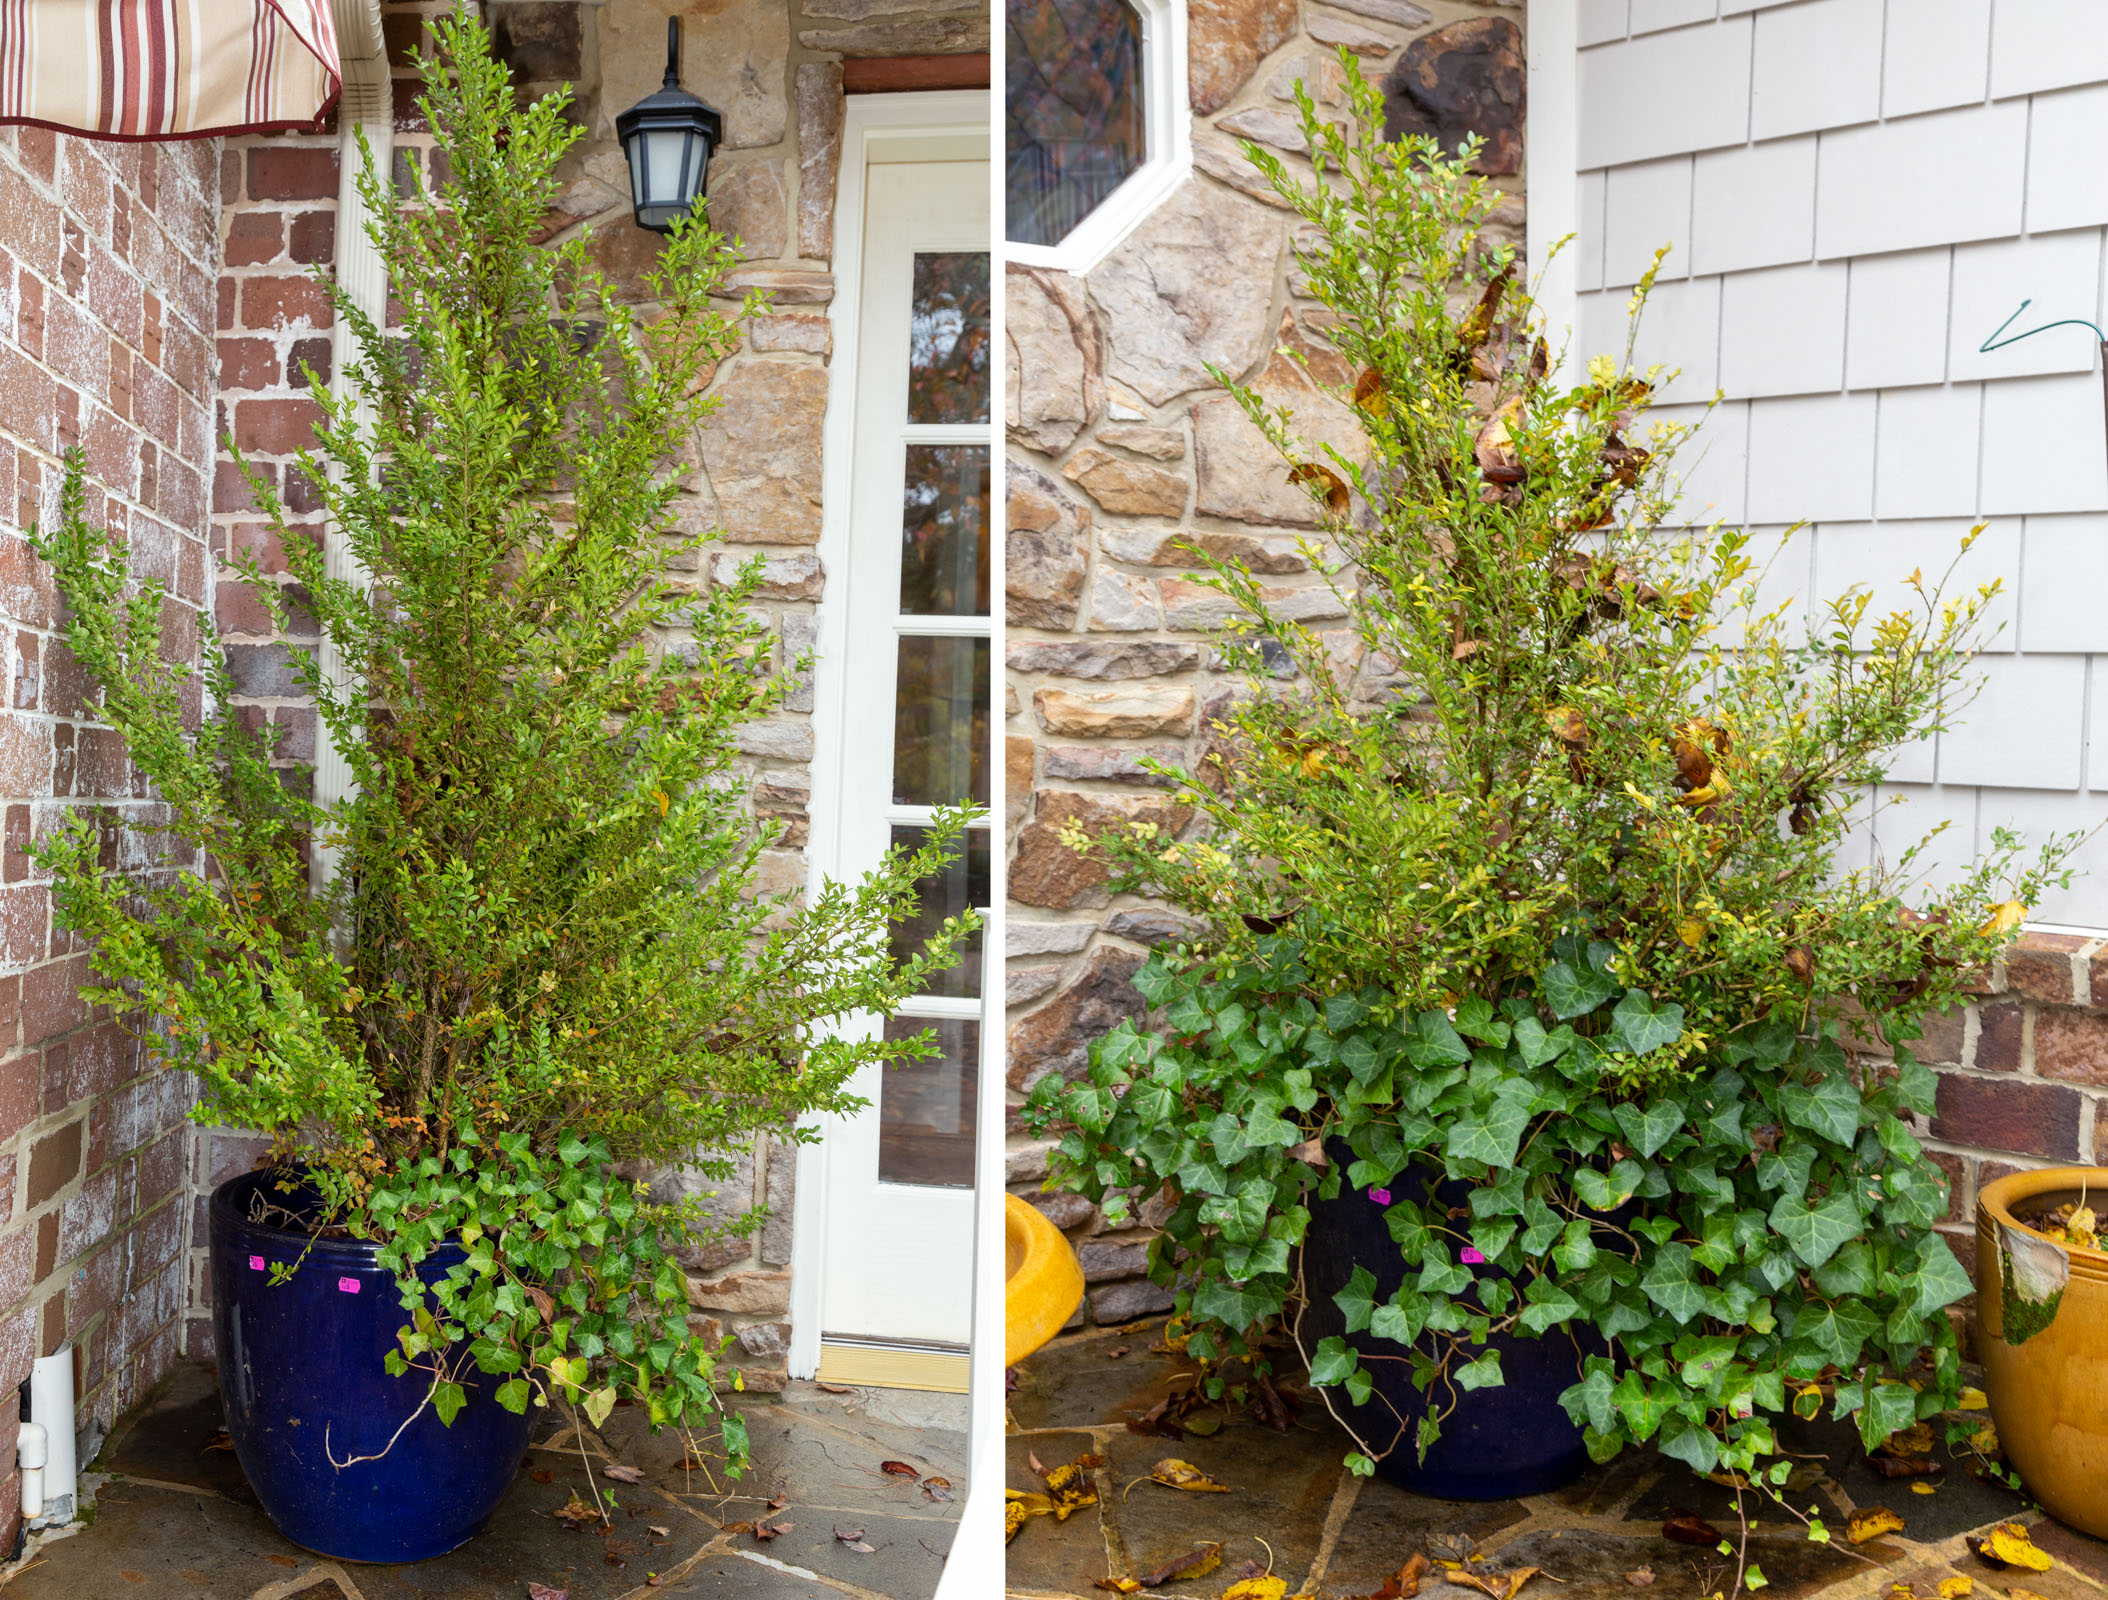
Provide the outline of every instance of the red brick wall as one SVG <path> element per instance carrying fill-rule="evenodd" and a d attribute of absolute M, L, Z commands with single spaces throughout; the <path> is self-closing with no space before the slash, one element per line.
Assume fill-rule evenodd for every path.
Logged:
<path fill-rule="evenodd" d="M 70 807 L 88 801 L 151 809 L 118 739 L 86 714 L 83 677 L 55 636 L 56 598 L 48 572 L 23 543 L 23 528 L 55 511 L 62 450 L 83 446 L 90 476 L 87 511 L 128 543 L 134 571 L 172 586 L 171 641 L 194 659 L 209 570 L 204 536 L 211 469 L 214 287 L 219 255 L 216 144 L 118 145 L 12 128 L 0 131 L 0 790 L 0 1377 L 0 1542 L 12 1534 L 17 1498 L 12 1476 L 18 1387 L 35 1355 L 76 1347 L 81 1426 L 106 1425 L 169 1369 L 180 1333 L 188 1079 L 162 1070 L 107 1015 L 78 999 L 87 964 L 78 941 L 52 927 L 48 891 L 21 846 Z"/>

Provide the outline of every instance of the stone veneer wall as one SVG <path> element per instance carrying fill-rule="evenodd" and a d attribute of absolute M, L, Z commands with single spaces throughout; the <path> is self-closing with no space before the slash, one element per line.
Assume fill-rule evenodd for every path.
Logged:
<path fill-rule="evenodd" d="M 52 925 L 49 889 L 22 846 L 83 802 L 151 815 L 153 807 L 118 738 L 86 715 L 84 676 L 55 636 L 59 603 L 49 571 L 29 550 L 22 533 L 56 514 L 62 452 L 78 445 L 87 460 L 87 515 L 127 542 L 134 572 L 169 584 L 168 649 L 194 661 L 210 579 L 204 538 L 210 457 L 218 141 L 112 145 L 19 126 L 0 130 L 0 798 L 5 840 L 0 842 L 0 1550 L 11 1545 L 20 1505 L 14 1466 L 18 1395 L 35 1356 L 75 1347 L 79 1429 L 92 1440 L 169 1368 L 177 1352 L 182 1296 L 187 1077 L 160 1070 L 107 1013 L 80 1000 L 88 965 L 80 943 Z M 143 864 L 141 841 L 121 834 L 117 848 Z"/>
<path fill-rule="evenodd" d="M 821 526 L 821 429 L 828 393 L 834 197 L 841 142 L 844 59 L 986 52 L 990 32 L 984 0 L 736 0 L 718 6 L 675 0 L 683 25 L 683 83 L 724 114 L 726 138 L 707 179 L 711 221 L 742 241 L 745 264 L 726 280 L 727 296 L 763 287 L 773 300 L 712 381 L 724 404 L 692 452 L 677 515 L 683 530 L 722 530 L 692 581 L 710 584 L 756 553 L 768 569 L 760 604 L 777 632 L 779 669 L 811 648 L 825 575 L 815 552 Z M 333 137 L 231 140 L 222 173 L 227 267 L 220 284 L 222 419 L 246 454 L 276 479 L 306 533 L 324 533 L 287 465 L 316 418 L 296 387 L 303 359 L 327 372 L 330 308 L 305 273 L 332 260 L 338 148 Z M 485 7 L 499 50 L 528 94 L 571 83 L 582 137 L 560 170 L 566 186 L 543 226 L 549 242 L 590 230 L 595 256 L 624 294 L 638 302 L 661 239 L 631 222 L 627 167 L 612 128 L 616 114 L 659 86 L 664 64 L 666 0 L 493 0 Z M 730 1241 L 687 1256 L 694 1323 L 706 1333 L 732 1332 L 749 1388 L 779 1390 L 786 1377 L 795 1149 L 786 1141 L 760 1138 L 723 1185 L 666 1173 L 667 1191 L 713 1191 L 713 1208 L 732 1215 L 765 1203 L 770 1218 L 753 1241 Z M 773 892 L 802 885 L 813 740 L 809 683 L 780 715 L 745 732 L 746 774 L 757 814 L 786 824 L 781 847 L 764 856 L 763 889 Z M 288 766 L 314 760 L 315 714 L 292 696 L 287 653 L 314 642 L 307 630 L 279 638 L 236 580 L 220 584 L 218 608 L 246 705 L 283 728 L 281 754 Z M 395 181 L 405 193 L 413 167 L 438 181 L 431 138 L 414 105 L 426 19 L 445 13 L 448 0 L 411 0 L 382 7 L 396 86 Z M 214 550 L 270 550 L 230 459 L 221 458 L 214 500 Z M 258 1141 L 225 1130 L 200 1138 L 191 1174 L 198 1216 L 213 1185 L 254 1163 Z M 193 1234 L 186 1348 L 209 1357 L 212 1328 L 203 1226 Z"/>
<path fill-rule="evenodd" d="M 1325 312 L 1300 292 L 1289 217 L 1236 148 L 1240 136 L 1269 146 L 1307 176 L 1292 89 L 1300 78 L 1335 112 L 1344 106 L 1335 51 L 1346 45 L 1373 79 L 1413 78 L 1436 115 L 1420 124 L 1451 138 L 1470 127 L 1490 139 L 1482 164 L 1506 195 L 1488 233 L 1521 244 L 1523 7 L 1506 0 L 1342 0 L 1331 6 L 1287 0 L 1192 0 L 1188 9 L 1195 174 L 1084 277 L 1014 266 L 1007 277 L 1009 480 L 1006 790 L 1011 847 L 1007 949 L 1009 1182 L 1070 1233 L 1090 1284 L 1083 1316 L 1110 1324 L 1169 1307 L 1169 1296 L 1142 1276 L 1150 1228 L 1112 1231 L 1081 1197 L 1039 1193 L 1046 1147 L 1021 1134 L 1013 1107 L 1043 1074 L 1081 1072 L 1089 1040 L 1145 1007 L 1129 981 L 1150 945 L 1179 936 L 1186 922 L 1159 904 L 1109 892 L 1103 874 L 1060 845 L 1062 827 L 1135 817 L 1181 830 L 1191 818 L 1164 799 L 1138 759 L 1193 760 L 1235 681 L 1220 671 L 1208 637 L 1226 603 L 1192 580 L 1179 540 L 1242 556 L 1264 577 L 1271 603 L 1326 636 L 1346 674 L 1360 673 L 1359 646 L 1334 595 L 1299 549 L 1314 531 L 1310 501 L 1206 368 L 1235 372 L 1296 413 L 1304 432 L 1348 448 L 1357 435 L 1348 410 L 1309 381 L 1351 388 L 1352 376 L 1324 340 Z"/>

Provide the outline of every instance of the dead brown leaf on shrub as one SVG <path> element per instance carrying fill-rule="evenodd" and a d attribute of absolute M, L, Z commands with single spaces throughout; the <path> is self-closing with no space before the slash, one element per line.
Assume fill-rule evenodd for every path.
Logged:
<path fill-rule="evenodd" d="M 1328 466 L 1313 462 L 1296 465 L 1288 474 L 1288 482 L 1321 492 L 1328 509 L 1335 514 L 1345 514 L 1351 505 L 1351 493 L 1345 480 Z"/>

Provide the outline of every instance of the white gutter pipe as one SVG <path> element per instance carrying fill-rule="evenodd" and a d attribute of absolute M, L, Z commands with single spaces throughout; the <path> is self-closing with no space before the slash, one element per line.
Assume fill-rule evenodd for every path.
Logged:
<path fill-rule="evenodd" d="M 393 89 L 377 0 L 331 0 L 341 54 L 342 88 L 338 111 L 340 131 L 340 174 L 334 252 L 334 277 L 356 306 L 378 325 L 385 324 L 387 285 L 386 268 L 367 233 L 370 216 L 358 188 L 361 164 L 358 134 L 363 131 L 378 174 L 386 184 L 392 171 Z M 352 786 L 350 768 L 323 726 L 317 750 L 314 799 L 325 806 L 348 796 Z M 349 325 L 340 318 L 333 329 L 331 388 L 339 398 L 349 390 L 349 368 L 359 353 Z M 363 586 L 366 577 L 339 538 L 330 538 L 324 551 L 327 575 Z M 334 872 L 336 852 L 318 842 L 313 852 L 313 882 L 319 890 Z M 346 675 L 337 651 L 325 637 L 320 647 L 320 666 L 331 683 L 343 686 Z M 363 425 L 370 417 L 362 405 L 358 421 Z"/>
<path fill-rule="evenodd" d="M 22 1422 L 18 1431 L 18 1465 L 20 1476 L 20 1511 L 24 1522 L 41 1516 L 43 1509 L 43 1476 L 47 1458 L 47 1438 L 45 1428 L 33 1422 Z"/>
<path fill-rule="evenodd" d="M 22 1427 L 17 1457 L 23 1464 L 24 1516 L 40 1518 L 49 1525 L 72 1521 L 77 1507 L 76 1442 L 74 1419 L 74 1351 L 70 1348 L 34 1361 L 30 1380 L 29 1421 Z M 32 1513 L 28 1507 L 31 1463 L 27 1459 L 33 1429 L 37 1435 L 38 1510 Z"/>

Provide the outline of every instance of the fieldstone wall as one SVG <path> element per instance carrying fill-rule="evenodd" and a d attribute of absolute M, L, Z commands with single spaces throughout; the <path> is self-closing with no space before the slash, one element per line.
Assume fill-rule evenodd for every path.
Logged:
<path fill-rule="evenodd" d="M 161 145 L 103 143 L 26 127 L 0 128 L 0 817 L 0 1440 L 0 1549 L 11 1545 L 19 1514 L 14 1452 L 20 1386 L 36 1357 L 74 1348 L 79 1429 L 88 1445 L 168 1370 L 177 1352 L 183 1280 L 186 1076 L 166 1071 L 78 988 L 89 976 L 84 946 L 52 922 L 49 887 L 22 848 L 78 806 L 111 807 L 150 821 L 156 809 L 119 738 L 87 713 L 85 676 L 58 638 L 59 602 L 50 571 L 27 547 L 25 530 L 57 515 L 63 452 L 78 447 L 86 459 L 86 515 L 125 543 L 133 572 L 170 586 L 164 633 L 171 656 L 194 661 L 210 582 L 204 534 L 211 460 L 213 291 L 219 256 L 216 140 Z M 150 858 L 139 835 L 116 835 L 121 863 L 144 869 Z"/>
<path fill-rule="evenodd" d="M 582 137 L 562 167 L 565 188 L 543 224 L 547 242 L 585 234 L 619 290 L 650 315 L 643 278 L 663 242 L 631 221 L 627 165 L 614 133 L 615 116 L 661 84 L 668 10 L 683 18 L 682 82 L 723 114 L 726 139 L 707 176 L 710 220 L 740 241 L 744 264 L 724 282 L 728 298 L 762 287 L 772 299 L 712 381 L 724 404 L 689 454 L 677 521 L 685 530 L 717 530 L 722 542 L 693 572 L 695 585 L 721 583 L 751 554 L 764 557 L 768 579 L 758 603 L 777 635 L 777 667 L 787 670 L 815 641 L 814 607 L 821 596 L 822 423 L 829 392 L 834 197 L 842 140 L 844 59 L 985 53 L 990 31 L 982 0 L 729 0 L 492 0 L 485 8 L 497 47 L 527 94 L 571 84 Z M 327 376 L 330 309 L 306 273 L 332 261 L 338 147 L 333 136 L 230 141 L 222 175 L 227 266 L 220 285 L 221 423 L 279 485 L 304 534 L 324 536 L 288 463 L 317 418 L 299 390 L 303 360 Z M 731 1332 L 749 1389 L 780 1390 L 786 1378 L 795 1150 L 788 1141 L 762 1137 L 724 1183 L 668 1171 L 657 1176 L 667 1194 L 707 1193 L 722 1216 L 765 1204 L 770 1216 L 756 1237 L 691 1251 L 686 1257 L 695 1326 L 710 1336 Z M 757 815 L 784 824 L 781 847 L 764 856 L 762 888 L 772 893 L 802 885 L 814 739 L 809 681 L 780 715 L 745 730 L 745 773 Z M 315 760 L 315 714 L 290 694 L 289 651 L 314 644 L 313 627 L 280 638 L 232 577 L 219 586 L 219 615 L 247 707 L 284 728 L 279 756 L 290 767 Z M 412 0 L 383 7 L 396 91 L 395 184 L 407 193 L 414 170 L 436 184 L 440 157 L 414 104 L 427 19 L 446 13 L 452 0 Z M 269 544 L 230 458 L 221 458 L 212 531 L 216 553 Z M 191 1174 L 198 1216 L 211 1187 L 255 1162 L 259 1141 L 225 1130 L 198 1140 Z M 188 1349 L 210 1356 L 209 1277 L 201 1222 L 191 1252 Z"/>
<path fill-rule="evenodd" d="M 1523 6 L 1503 0 L 1342 0 L 1332 7 L 1289 0 L 1191 0 L 1189 73 L 1195 172 L 1118 249 L 1083 277 L 1013 266 L 1008 275 L 1007 821 L 1011 851 L 1007 956 L 1008 1086 L 1012 1108 L 1043 1074 L 1081 1072 L 1090 1039 L 1145 1007 L 1129 982 L 1151 945 L 1180 936 L 1187 923 L 1166 907 L 1109 891 L 1104 875 L 1059 843 L 1064 826 L 1143 818 L 1177 832 L 1191 821 L 1138 762 L 1194 760 L 1235 681 L 1221 672 L 1209 639 L 1226 603 L 1194 582 L 1181 540 L 1245 559 L 1264 579 L 1270 603 L 1325 635 L 1349 675 L 1361 666 L 1342 606 L 1299 548 L 1315 533 L 1310 501 L 1207 367 L 1237 374 L 1295 412 L 1304 434 L 1350 449 L 1357 437 L 1349 410 L 1311 382 L 1351 387 L 1352 376 L 1325 340 L 1326 314 L 1299 290 L 1290 216 L 1240 154 L 1239 137 L 1268 146 L 1308 175 L 1292 89 L 1301 79 L 1325 109 L 1344 108 L 1336 51 L 1344 44 L 1385 87 L 1391 131 L 1486 136 L 1481 166 L 1506 195 L 1490 234 L 1523 243 Z M 1012 1110 L 1009 1182 L 1070 1234 L 1090 1283 L 1083 1317 L 1112 1324 L 1169 1307 L 1169 1296 L 1141 1276 L 1149 1228 L 1112 1232 L 1080 1197 L 1039 1193 L 1046 1148 L 1021 1133 Z"/>

